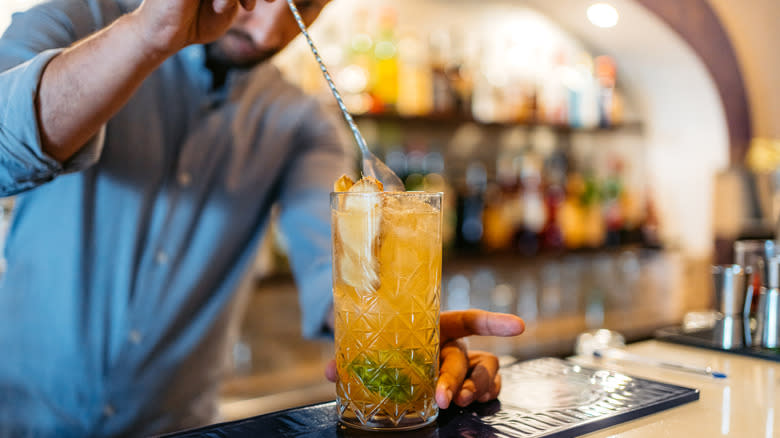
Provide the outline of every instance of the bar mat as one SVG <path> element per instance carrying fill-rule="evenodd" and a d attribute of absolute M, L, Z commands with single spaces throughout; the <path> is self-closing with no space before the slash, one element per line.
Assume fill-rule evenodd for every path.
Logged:
<path fill-rule="evenodd" d="M 166 437 L 255 437 L 260 436 L 317 438 L 354 437 L 377 437 L 388 438 L 396 436 L 426 438 L 464 437 L 481 438 L 536 437 L 575 437 L 700 399 L 698 390 L 634 377 L 607 370 L 582 366 L 556 358 L 542 358 L 513 364 L 502 369 L 503 388 L 499 401 L 473 404 L 467 408 L 450 408 L 441 412 L 436 424 L 419 430 L 401 433 L 370 433 L 347 428 L 338 423 L 335 402 L 323 403 L 212 426 L 172 435 Z"/>
<path fill-rule="evenodd" d="M 502 370 L 503 388 L 501 396 L 501 409 L 492 415 L 482 417 L 481 422 L 495 430 L 495 436 L 506 437 L 571 437 L 588 433 L 690 402 L 700 398 L 697 390 L 629 376 L 622 373 L 577 365 L 567 361 L 551 358 L 544 358 L 517 363 Z"/>
<path fill-rule="evenodd" d="M 693 331 L 685 331 L 682 327 L 676 326 L 658 330 L 655 334 L 655 339 L 661 341 L 702 348 L 750 357 L 780 362 L 780 351 L 755 347 L 749 347 L 743 346 L 735 348 L 729 349 L 722 348 L 719 344 L 718 335 L 714 329 L 704 329 Z"/>

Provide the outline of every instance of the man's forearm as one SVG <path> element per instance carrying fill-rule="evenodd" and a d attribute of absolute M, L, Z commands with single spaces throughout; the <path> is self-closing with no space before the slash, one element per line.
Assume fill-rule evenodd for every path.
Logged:
<path fill-rule="evenodd" d="M 43 73 L 36 102 L 41 138 L 44 151 L 62 163 L 73 156 L 129 99 L 148 75 L 162 63 L 168 55 L 149 48 L 139 32 L 136 14 L 131 14 L 122 17 L 108 27 L 67 49 L 50 61 Z"/>

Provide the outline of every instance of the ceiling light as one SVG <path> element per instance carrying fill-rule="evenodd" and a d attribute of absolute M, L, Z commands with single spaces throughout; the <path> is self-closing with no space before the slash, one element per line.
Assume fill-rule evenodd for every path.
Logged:
<path fill-rule="evenodd" d="M 590 6 L 587 10 L 587 17 L 593 25 L 603 28 L 609 28 L 613 27 L 617 24 L 619 17 L 617 10 L 612 6 L 606 3 L 597 3 Z"/>

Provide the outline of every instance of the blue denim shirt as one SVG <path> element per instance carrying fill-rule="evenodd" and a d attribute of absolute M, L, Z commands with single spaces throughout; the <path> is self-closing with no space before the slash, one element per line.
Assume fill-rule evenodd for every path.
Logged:
<path fill-rule="evenodd" d="M 332 182 L 352 165 L 336 116 L 283 80 L 271 64 L 231 75 L 224 90 L 213 92 L 202 46 L 191 46 L 167 61 L 145 81 L 126 106 L 73 158 L 63 165 L 43 153 L 33 104 L 44 66 L 63 48 L 106 25 L 135 6 L 132 0 L 54 0 L 15 16 L 0 45 L 0 196 L 19 194 L 5 249 L 8 267 L 0 285 L 0 436 L 141 436 L 214 422 L 220 376 L 231 333 L 236 329 L 241 300 L 237 290 L 250 265 L 273 203 L 280 205 L 280 228 L 287 236 L 302 307 L 304 336 L 317 335 L 332 301 L 328 195 Z"/>

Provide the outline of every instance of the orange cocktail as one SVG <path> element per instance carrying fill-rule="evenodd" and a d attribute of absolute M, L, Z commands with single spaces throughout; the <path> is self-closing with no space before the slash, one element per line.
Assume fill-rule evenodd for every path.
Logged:
<path fill-rule="evenodd" d="M 439 358 L 439 325 L 442 246 L 441 241 L 441 193 L 383 192 L 347 192 L 331 194 L 333 234 L 335 333 L 336 358 L 338 374 L 337 393 L 340 418 L 343 423 L 363 429 L 410 429 L 423 426 L 435 420 L 438 410 L 434 397 Z"/>

